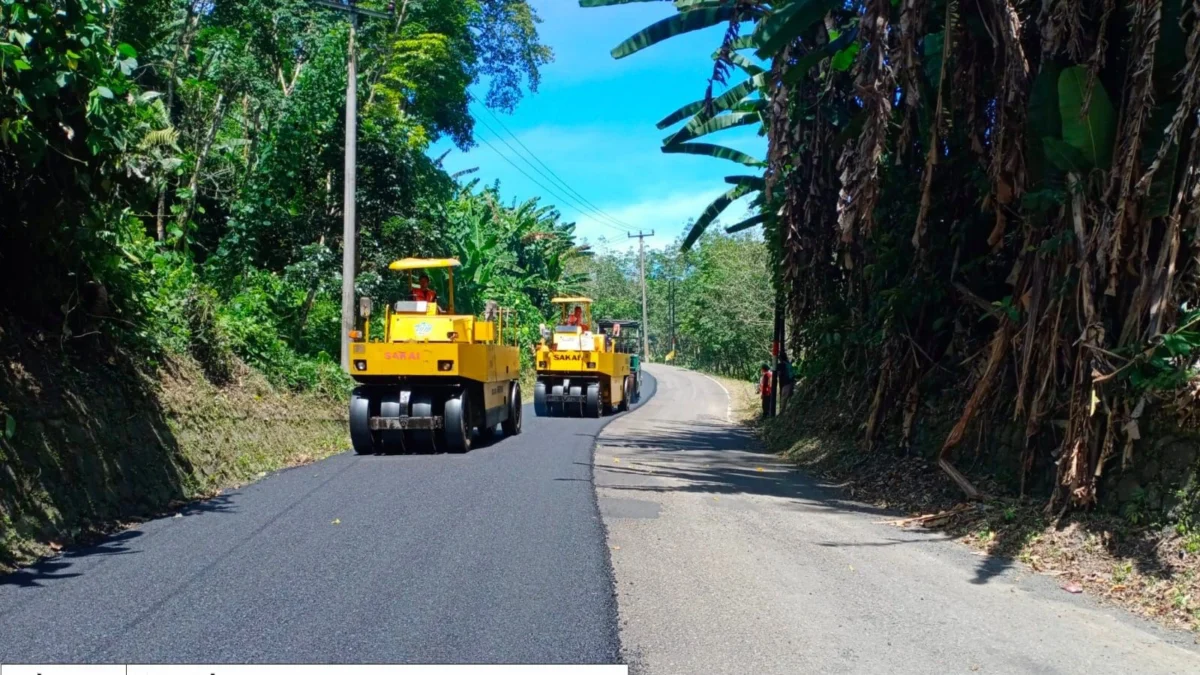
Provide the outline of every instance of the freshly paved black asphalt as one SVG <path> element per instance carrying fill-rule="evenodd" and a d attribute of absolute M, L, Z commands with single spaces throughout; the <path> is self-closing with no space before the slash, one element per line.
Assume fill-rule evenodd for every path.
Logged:
<path fill-rule="evenodd" d="M 527 405 L 523 433 L 464 455 L 358 457 L 347 453 L 313 465 L 285 471 L 169 518 L 152 521 L 103 543 L 0 578 L 0 663 L 617 663 L 619 644 L 611 568 L 592 482 L 592 455 L 596 435 L 610 419 L 539 419 Z M 645 375 L 643 402 L 652 397 L 657 383 Z"/>

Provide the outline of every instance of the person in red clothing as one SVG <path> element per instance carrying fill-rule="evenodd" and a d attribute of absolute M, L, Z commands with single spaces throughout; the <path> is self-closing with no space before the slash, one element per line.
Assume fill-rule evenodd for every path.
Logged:
<path fill-rule="evenodd" d="M 437 302 L 437 295 L 435 291 L 429 287 L 430 281 L 428 275 L 422 274 L 419 278 L 419 287 L 413 290 L 412 295 L 414 301 Z"/>
<path fill-rule="evenodd" d="M 766 363 L 761 366 L 760 377 L 758 385 L 758 392 L 762 401 L 762 409 L 764 418 L 768 417 L 770 413 L 770 406 L 772 387 L 772 374 L 770 368 Z"/>
<path fill-rule="evenodd" d="M 589 325 L 585 323 L 582 315 L 583 310 L 581 306 L 576 306 L 573 313 L 567 317 L 567 325 L 572 326 L 580 326 L 585 332 L 589 330 Z"/>

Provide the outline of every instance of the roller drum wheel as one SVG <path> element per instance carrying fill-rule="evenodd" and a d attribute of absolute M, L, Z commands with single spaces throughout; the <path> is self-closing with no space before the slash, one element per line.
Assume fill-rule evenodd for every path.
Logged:
<path fill-rule="evenodd" d="M 407 415 L 407 411 L 402 409 L 400 390 L 391 390 L 383 393 L 380 399 L 380 417 L 399 417 Z M 378 432 L 381 442 L 380 447 L 384 453 L 398 453 L 406 451 L 405 432 L 398 430 L 384 430 Z"/>
<path fill-rule="evenodd" d="M 350 434 L 354 451 L 358 455 L 374 454 L 379 451 L 379 440 L 376 432 L 372 432 L 368 426 L 372 411 L 372 403 L 369 389 L 361 387 L 355 389 L 352 393 L 349 412 L 349 418 Z"/>
<path fill-rule="evenodd" d="M 535 383 L 535 391 L 534 408 L 536 416 L 541 417 L 549 416 L 550 412 L 547 406 L 546 399 L 547 387 L 545 382 L 539 381 Z"/>
<path fill-rule="evenodd" d="M 600 387 L 598 383 L 589 384 L 586 391 L 585 415 L 590 418 L 596 418 L 600 417 L 602 401 Z"/>
<path fill-rule="evenodd" d="M 469 395 L 465 392 L 461 392 L 457 395 L 448 399 L 445 404 L 444 411 L 444 419 L 445 425 L 444 434 L 447 451 L 455 453 L 462 453 L 469 452 L 471 448 L 471 435 Z"/>
<path fill-rule="evenodd" d="M 551 403 L 549 406 L 549 411 L 551 416 L 565 416 L 565 404 L 561 402 L 557 403 Z M 564 394 L 563 385 L 556 385 L 552 387 L 551 392 L 553 396 L 559 397 Z"/>
<path fill-rule="evenodd" d="M 438 451 L 438 434 L 432 430 L 414 430 L 410 432 L 411 448 L 414 452 L 430 453 Z M 428 392 L 414 392 L 411 399 L 412 417 L 432 417 L 434 413 L 434 400 L 432 394 Z"/>
<path fill-rule="evenodd" d="M 584 413 L 584 404 L 582 403 L 577 404 L 573 403 L 568 405 L 568 414 L 573 417 L 582 417 Z M 571 397 L 582 397 L 584 393 L 583 386 L 573 386 L 569 388 Z"/>
<path fill-rule="evenodd" d="M 520 384 L 514 382 L 510 388 L 508 417 L 502 424 L 502 429 L 506 436 L 514 436 L 520 434 L 522 429 L 522 417 L 523 411 Z M 544 398 L 544 385 L 541 392 Z"/>

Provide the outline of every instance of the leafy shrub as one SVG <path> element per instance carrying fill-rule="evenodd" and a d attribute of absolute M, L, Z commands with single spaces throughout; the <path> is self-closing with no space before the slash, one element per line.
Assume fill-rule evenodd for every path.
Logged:
<path fill-rule="evenodd" d="M 233 352 L 264 373 L 274 383 L 299 391 L 312 391 L 333 395 L 345 394 L 349 381 L 334 358 L 327 352 L 319 351 L 314 354 L 300 354 L 285 338 L 288 334 L 286 318 L 303 302 L 306 292 L 272 273 L 256 269 L 242 278 L 238 291 L 220 309 L 220 321 L 229 337 Z M 321 303 L 322 312 L 328 313 L 327 300 Z"/>
<path fill-rule="evenodd" d="M 218 385 L 226 383 L 232 379 L 234 361 L 228 338 L 219 322 L 217 313 L 218 301 L 217 293 L 209 287 L 197 285 L 191 288 L 187 296 L 184 313 L 190 332 L 189 351 L 199 364 L 209 380 Z"/>

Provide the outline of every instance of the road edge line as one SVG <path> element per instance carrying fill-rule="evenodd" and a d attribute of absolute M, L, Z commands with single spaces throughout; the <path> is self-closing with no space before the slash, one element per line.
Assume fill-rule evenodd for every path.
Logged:
<path fill-rule="evenodd" d="M 732 396 L 728 389 L 718 380 L 706 373 L 698 371 L 692 371 L 697 372 L 718 385 L 724 391 L 727 401 L 726 422 L 733 425 L 732 412 Z"/>

